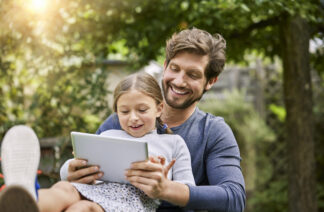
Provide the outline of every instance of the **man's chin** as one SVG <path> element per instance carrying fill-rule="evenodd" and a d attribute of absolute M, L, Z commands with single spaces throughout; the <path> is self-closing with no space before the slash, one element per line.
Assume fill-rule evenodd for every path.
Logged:
<path fill-rule="evenodd" d="M 175 109 L 185 109 L 189 107 L 193 104 L 195 103 L 195 101 L 179 102 L 173 101 L 169 99 L 166 99 L 166 103 L 171 107 Z"/>

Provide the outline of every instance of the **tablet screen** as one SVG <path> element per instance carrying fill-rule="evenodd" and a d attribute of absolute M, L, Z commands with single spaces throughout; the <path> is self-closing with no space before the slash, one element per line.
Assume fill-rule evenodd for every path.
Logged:
<path fill-rule="evenodd" d="M 132 162 L 148 160 L 148 147 L 146 142 L 140 141 L 134 139 L 114 137 L 108 136 L 77 132 L 71 132 L 72 144 L 75 158 L 80 158 L 88 160 L 89 165 L 100 165 L 100 170 L 104 172 L 103 177 L 99 180 L 114 182 L 129 183 L 125 178 L 125 170 L 129 168 Z"/>

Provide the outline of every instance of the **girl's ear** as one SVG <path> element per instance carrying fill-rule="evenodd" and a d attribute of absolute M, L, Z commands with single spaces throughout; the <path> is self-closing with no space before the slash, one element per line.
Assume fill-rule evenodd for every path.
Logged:
<path fill-rule="evenodd" d="M 160 117 L 162 112 L 163 107 L 163 103 L 161 103 L 157 105 L 157 113 L 156 117 Z"/>

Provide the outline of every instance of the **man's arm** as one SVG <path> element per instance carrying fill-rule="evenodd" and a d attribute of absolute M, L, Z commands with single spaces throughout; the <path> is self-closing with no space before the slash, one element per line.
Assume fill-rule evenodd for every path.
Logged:
<path fill-rule="evenodd" d="M 205 209 L 219 211 L 239 212 L 244 211 L 246 195 L 245 196 L 244 180 L 240 166 L 240 153 L 234 136 L 231 130 L 223 120 L 216 123 L 217 127 L 213 124 L 209 130 L 209 138 L 205 154 L 206 170 L 209 185 L 203 186 L 203 185 L 195 187 L 193 186 L 189 186 L 190 190 L 190 198 L 186 208 L 195 209 Z"/>
<path fill-rule="evenodd" d="M 235 182 L 225 182 L 218 185 L 194 186 L 189 186 L 190 194 L 190 198 L 186 208 L 191 209 L 203 209 L 219 211 L 240 212 L 244 210 L 245 204 L 245 192 L 243 187 L 239 184 Z"/>

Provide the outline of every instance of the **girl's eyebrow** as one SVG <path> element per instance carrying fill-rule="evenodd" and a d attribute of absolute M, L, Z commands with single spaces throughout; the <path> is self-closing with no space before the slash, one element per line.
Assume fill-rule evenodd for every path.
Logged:
<path fill-rule="evenodd" d="M 148 104 L 146 103 L 142 103 L 138 104 L 138 106 L 148 106 Z"/>
<path fill-rule="evenodd" d="M 124 108 L 129 106 L 125 104 L 126 105 L 121 105 L 117 106 L 117 108 L 121 108 L 124 107 Z"/>
<path fill-rule="evenodd" d="M 145 103 L 139 103 L 141 104 L 136 104 L 135 107 L 141 107 L 142 106 L 149 107 L 149 104 Z M 126 105 L 120 105 L 116 107 L 118 108 L 127 108 L 130 106 L 128 105 L 124 104 Z"/>

